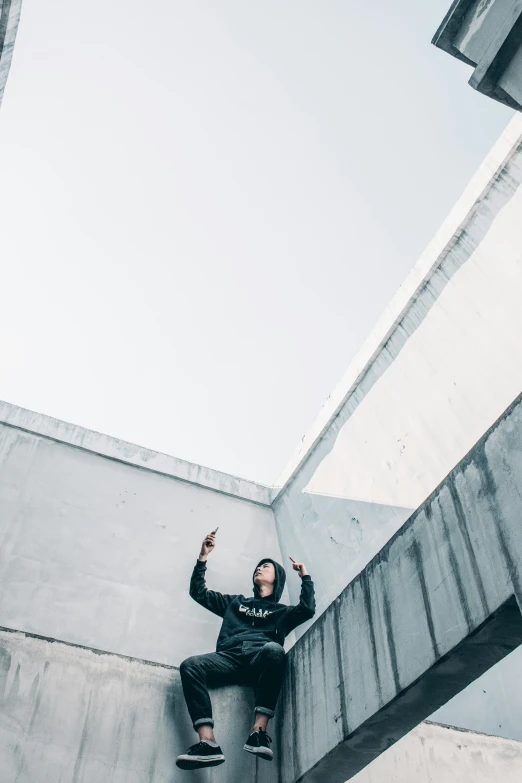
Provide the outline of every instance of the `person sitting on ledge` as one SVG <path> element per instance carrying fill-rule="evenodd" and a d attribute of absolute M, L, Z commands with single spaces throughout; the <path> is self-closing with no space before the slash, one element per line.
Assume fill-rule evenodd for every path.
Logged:
<path fill-rule="evenodd" d="M 315 599 L 313 582 L 304 565 L 291 558 L 293 569 L 297 571 L 302 581 L 299 605 L 289 606 L 279 603 L 286 581 L 286 574 L 283 566 L 270 558 L 263 558 L 256 567 L 253 575 L 254 597 L 224 594 L 207 589 L 205 583 L 206 561 L 215 546 L 216 530 L 205 537 L 190 582 L 190 596 L 202 606 L 223 618 L 215 652 L 189 657 L 181 663 L 180 672 L 184 696 L 193 726 L 200 740 L 175 760 L 180 769 L 194 769 L 222 764 L 226 760 L 214 736 L 212 710 L 208 687 L 235 683 L 252 685 L 255 692 L 255 721 L 243 749 L 263 759 L 272 760 L 271 740 L 266 731 L 268 720 L 273 717 L 282 682 L 285 664 L 285 651 L 283 645 L 286 635 L 299 625 L 313 617 L 315 613 Z"/>

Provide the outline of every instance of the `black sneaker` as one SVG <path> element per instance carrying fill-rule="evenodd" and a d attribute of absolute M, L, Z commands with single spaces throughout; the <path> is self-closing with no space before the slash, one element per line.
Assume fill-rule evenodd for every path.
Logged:
<path fill-rule="evenodd" d="M 245 750 L 256 755 L 257 756 L 270 761 L 273 759 L 273 753 L 269 746 L 272 741 L 264 729 L 259 729 L 259 730 L 252 732 L 244 746 Z"/>
<path fill-rule="evenodd" d="M 225 758 L 219 746 L 214 747 L 210 745 L 205 741 L 200 741 L 189 748 L 187 752 L 178 756 L 176 760 L 176 765 L 182 769 L 195 769 L 214 766 L 218 765 L 224 762 Z"/>

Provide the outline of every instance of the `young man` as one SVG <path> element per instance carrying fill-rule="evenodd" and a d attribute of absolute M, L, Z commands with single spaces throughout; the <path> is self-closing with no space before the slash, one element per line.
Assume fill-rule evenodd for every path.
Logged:
<path fill-rule="evenodd" d="M 255 722 L 243 749 L 267 760 L 272 760 L 273 753 L 269 746 L 271 739 L 266 732 L 268 720 L 273 716 L 282 682 L 285 661 L 284 640 L 289 632 L 315 615 L 315 602 L 313 582 L 304 565 L 291 558 L 293 569 L 297 571 L 302 581 L 299 605 L 289 606 L 279 603 L 286 581 L 285 569 L 271 558 L 263 558 L 256 567 L 253 577 L 253 597 L 224 594 L 207 589 L 205 583 L 206 559 L 215 546 L 215 530 L 204 539 L 190 582 L 190 595 L 197 603 L 223 618 L 215 652 L 191 657 L 182 662 L 180 671 L 184 695 L 192 722 L 201 740 L 177 758 L 176 763 L 182 769 L 193 769 L 218 765 L 226 760 L 214 737 L 212 711 L 208 687 L 235 683 L 250 684 L 255 689 Z"/>

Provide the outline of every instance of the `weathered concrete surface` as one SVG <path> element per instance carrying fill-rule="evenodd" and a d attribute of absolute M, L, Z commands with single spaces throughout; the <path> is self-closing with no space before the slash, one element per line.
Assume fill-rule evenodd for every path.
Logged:
<path fill-rule="evenodd" d="M 475 68 L 469 82 L 473 88 L 494 99 L 512 108 L 522 111 L 522 0 L 455 0 L 436 33 L 431 43 Z"/>
<path fill-rule="evenodd" d="M 520 675 L 522 668 L 522 646 L 520 646 L 430 716 L 430 720 L 461 727 L 464 726 L 480 733 L 493 734 L 506 738 L 519 741 L 522 735 L 522 679 Z"/>
<path fill-rule="evenodd" d="M 361 571 L 509 405 L 522 389 L 522 249 L 522 116 L 516 115 L 387 309 L 281 476 L 273 505 L 283 558 L 300 550 L 317 586 L 317 618 Z M 504 664 L 486 676 L 483 684 L 459 697 L 433 719 L 491 733 L 498 732 L 522 740 L 522 679 L 512 682 L 513 665 Z M 297 599 L 296 585 L 290 582 L 291 599 Z M 512 653 L 522 667 L 522 650 Z M 297 629 L 298 637 L 307 626 Z"/>
<path fill-rule="evenodd" d="M 447 411 L 456 398 L 442 395 L 449 374 L 453 387 L 456 374 L 451 362 L 453 346 L 457 344 L 462 378 L 466 383 L 480 371 L 479 359 L 484 358 L 491 362 L 495 354 L 478 355 L 468 341 L 466 323 L 478 306 L 475 297 L 480 292 L 482 308 L 475 316 L 490 335 L 494 351 L 509 352 L 513 344 L 504 331 L 495 331 L 495 317 L 503 315 L 496 299 L 510 296 L 508 283 L 519 282 L 516 276 L 520 235 L 520 190 L 522 183 L 522 117 L 516 115 L 491 150 L 442 225 L 388 305 L 363 345 L 330 395 L 289 460 L 273 488 L 272 501 L 277 502 L 301 472 L 349 404 L 351 418 L 362 401 L 372 394 L 393 363 L 400 365 L 404 376 L 390 402 L 390 409 L 406 424 L 405 411 L 418 406 L 425 410 Z M 386 447 L 385 458 L 387 468 L 395 473 L 399 468 L 398 456 L 405 457 L 410 447 L 403 439 L 393 450 L 384 439 L 379 448 Z M 462 426 L 456 418 L 447 421 L 458 428 L 456 463 L 475 441 L 464 442 L 461 430 L 466 431 L 481 411 L 474 411 Z M 437 322 L 417 345 L 417 355 L 403 360 L 403 349 L 425 323 L 433 320 Z M 458 310 L 451 299 L 445 298 L 444 307 L 451 306 L 450 318 L 442 321 L 441 295 L 453 290 L 458 296 Z M 409 391 L 415 366 L 418 374 L 427 377 L 429 385 Z M 496 388 L 485 370 L 479 380 L 486 385 L 487 399 L 495 396 Z M 379 433 L 383 423 L 378 427 L 367 414 L 361 422 L 361 430 Z M 442 438 L 436 443 L 444 452 L 443 469 L 453 454 Z M 382 468 L 375 484 L 384 483 L 389 495 L 391 482 Z M 481 283 L 485 280 L 492 286 L 489 299 L 484 302 Z M 497 270 L 496 278 L 490 273 L 493 262 L 500 262 L 506 266 Z M 400 496 L 397 504 L 404 505 L 404 481 L 399 481 Z M 365 445 L 364 437 L 354 431 L 359 451 Z M 423 478 L 415 473 L 409 477 L 416 489 Z M 516 317 L 511 299 L 504 302 L 512 316 Z M 435 382 L 437 395 L 428 400 L 428 392 Z M 374 503 L 366 485 L 362 497 Z M 465 356 L 458 340 L 463 340 L 470 357 Z M 459 277 L 470 277 L 467 289 Z M 477 437 L 491 424 L 481 419 L 480 424 L 486 422 Z M 503 356 L 500 371 L 508 371 Z M 440 336 L 438 344 L 433 337 L 438 328 Z M 506 408 L 497 408 L 493 420 Z M 365 462 L 374 455 L 363 452 Z M 422 440 L 433 433 L 423 431 Z M 369 464 L 370 469 L 377 469 L 379 464 Z M 433 358 L 437 360 L 436 371 L 432 364 Z M 457 388 L 452 393 L 459 395 L 461 389 Z M 392 424 L 388 415 L 384 423 Z"/>
<path fill-rule="evenodd" d="M 352 779 L 353 783 L 492 783 L 497 780 L 506 783 L 518 783 L 522 778 L 522 743 L 427 722 L 415 729 L 384 753 L 368 767 Z"/>
<path fill-rule="evenodd" d="M 191 726 L 183 698 L 178 670 L 27 636 L 21 633 L 0 631 L 0 780 L 4 783 L 175 783 L 186 779 L 199 783 L 276 783 L 277 765 L 258 761 L 241 749 L 252 723 L 253 698 L 247 689 L 229 687 L 212 691 L 217 740 L 222 742 L 226 763 L 211 770 L 184 772 L 175 767 L 175 757 L 198 739 Z"/>
<path fill-rule="evenodd" d="M 249 593 L 254 566 L 263 555 L 282 560 L 271 509 L 263 506 L 111 458 L 15 427 L 0 424 L 0 625 L 155 662 L 176 665 L 189 655 L 213 650 L 221 620 L 197 605 L 188 595 L 189 580 L 204 535 L 219 524 L 218 545 L 209 560 L 208 587 L 229 593 Z"/>
<path fill-rule="evenodd" d="M 16 35 L 20 17 L 22 0 L 0 0 L 0 105 L 1 105 L 8 75 L 11 64 Z"/>
<path fill-rule="evenodd" d="M 319 612 L 326 608 L 456 465 L 522 390 L 522 308 L 522 117 L 517 116 L 488 156 L 447 220 L 408 277 L 303 442 L 303 447 L 282 474 L 274 504 L 278 534 L 284 557 L 298 545 L 317 586 Z"/>
<path fill-rule="evenodd" d="M 522 643 L 522 616 L 514 597 L 522 601 L 522 527 L 520 520 L 522 501 L 522 395 L 504 414 L 359 575 L 290 650 L 282 703 L 285 724 L 294 726 L 294 733 L 281 735 L 281 781 L 317 781 L 342 782 L 350 778 L 440 706 Z"/>
<path fill-rule="evenodd" d="M 271 489 L 263 485 L 136 445 L 125 441 L 19 407 L 0 400 L 0 422 L 24 431 L 62 443 L 77 447 L 95 454 L 137 467 L 142 467 L 159 474 L 167 476 L 261 505 L 271 506 Z"/>
<path fill-rule="evenodd" d="M 175 767 L 175 755 L 195 740 L 183 699 L 178 670 L 0 629 L 0 780 L 4 783 L 92 783 L 176 783 L 189 778 L 197 783 L 226 781 L 230 783 L 277 783 L 278 765 L 257 762 L 242 750 L 243 734 L 249 730 L 253 703 L 249 690 L 230 687 L 212 690 L 218 736 L 227 758 L 225 764 L 210 771 L 184 773 Z M 518 783 L 522 773 L 522 744 L 508 740 L 422 723 L 353 779 L 359 783 L 459 783 L 489 783 L 493 780 Z"/>

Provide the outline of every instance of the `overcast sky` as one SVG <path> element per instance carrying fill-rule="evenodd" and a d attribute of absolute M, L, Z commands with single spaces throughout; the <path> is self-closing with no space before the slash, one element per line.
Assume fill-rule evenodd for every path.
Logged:
<path fill-rule="evenodd" d="M 208 466 L 272 484 L 386 305 L 511 117 L 511 111 L 475 93 L 466 83 L 472 70 L 429 44 L 451 0 L 371 0 L 159 0 L 86 3 L 75 0 L 26 0 L 0 117 L 0 193 L 2 280 L 0 319 L 0 399 Z"/>

